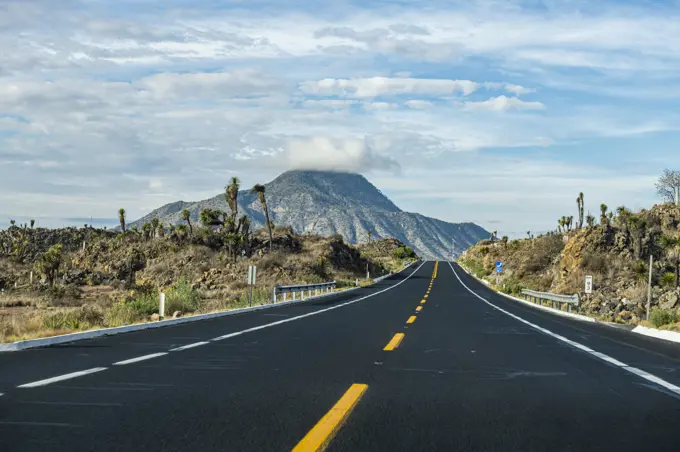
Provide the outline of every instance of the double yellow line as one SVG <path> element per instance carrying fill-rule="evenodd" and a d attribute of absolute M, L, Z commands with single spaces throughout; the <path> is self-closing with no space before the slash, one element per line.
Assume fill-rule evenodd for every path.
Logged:
<path fill-rule="evenodd" d="M 293 449 L 293 452 L 315 452 L 324 451 L 341 428 L 368 388 L 367 384 L 353 384 L 330 410 L 308 433 Z M 396 333 L 383 350 L 386 351 L 393 351 L 398 347 L 405 337 L 405 333 Z M 423 308 L 422 304 L 426 303 L 428 297 L 434 281 L 437 275 L 438 265 L 438 260 L 435 265 L 431 281 L 424 297 L 415 310 L 418 314 Z M 417 318 L 416 315 L 412 315 L 407 319 L 406 324 L 413 324 Z"/>

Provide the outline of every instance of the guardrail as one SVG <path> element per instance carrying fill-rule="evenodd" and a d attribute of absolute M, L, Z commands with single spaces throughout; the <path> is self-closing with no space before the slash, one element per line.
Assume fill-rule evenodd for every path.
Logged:
<path fill-rule="evenodd" d="M 298 300 L 297 295 L 299 292 L 299 300 L 303 300 L 310 297 L 325 293 L 333 292 L 336 287 L 336 281 L 323 283 L 303 285 L 275 286 L 272 292 L 272 303 L 276 303 L 278 300 L 278 295 L 283 295 L 283 302 L 287 301 L 288 294 L 292 294 L 292 300 Z M 307 297 L 305 297 L 305 292 L 307 292 Z"/>
<path fill-rule="evenodd" d="M 580 302 L 580 298 L 578 294 L 574 295 L 566 295 L 554 294 L 546 292 L 541 292 L 525 289 L 520 292 L 525 296 L 525 298 L 532 302 L 537 303 L 544 301 L 549 301 L 552 303 L 552 307 L 556 309 L 561 309 L 561 304 L 563 303 L 567 305 L 567 311 L 571 312 L 571 305 L 579 306 Z"/>

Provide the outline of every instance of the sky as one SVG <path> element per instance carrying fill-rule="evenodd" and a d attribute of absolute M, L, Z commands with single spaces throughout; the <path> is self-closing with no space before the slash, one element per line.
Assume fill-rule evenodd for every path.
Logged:
<path fill-rule="evenodd" d="M 644 209 L 660 201 L 653 186 L 663 168 L 680 168 L 680 1 L 613 1 L 371 0 L 365 1 L 231 0 L 0 0 L 0 222 L 36 220 L 43 226 L 90 223 L 115 225 L 118 208 L 124 207 L 133 220 L 168 202 L 201 200 L 219 194 L 231 176 L 238 176 L 244 186 L 267 182 L 287 169 L 332 169 L 362 173 L 402 209 L 454 222 L 472 221 L 511 238 L 555 228 L 560 215 L 577 215 L 576 196 L 584 191 L 586 210 L 596 214 L 600 204 Z"/>

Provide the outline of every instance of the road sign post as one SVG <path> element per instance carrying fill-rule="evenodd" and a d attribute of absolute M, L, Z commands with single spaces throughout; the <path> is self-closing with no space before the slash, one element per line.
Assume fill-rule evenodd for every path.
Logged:
<path fill-rule="evenodd" d="M 593 278 L 591 275 L 587 275 L 585 278 L 585 293 L 588 294 L 592 294 L 593 288 Z"/>
<path fill-rule="evenodd" d="M 256 281 L 256 274 L 257 270 L 256 266 L 249 266 L 248 269 L 247 282 L 249 286 L 249 306 L 252 306 L 253 286 L 255 285 Z"/>
<path fill-rule="evenodd" d="M 503 271 L 503 265 L 502 261 L 496 261 L 496 283 L 497 287 L 499 285 L 500 275 Z"/>

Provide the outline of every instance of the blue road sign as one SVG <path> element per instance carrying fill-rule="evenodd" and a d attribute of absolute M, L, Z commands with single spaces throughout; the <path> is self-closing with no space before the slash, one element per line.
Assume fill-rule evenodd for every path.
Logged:
<path fill-rule="evenodd" d="M 501 273 L 503 270 L 503 263 L 501 261 L 497 261 L 496 264 L 496 271 L 497 273 Z"/>

